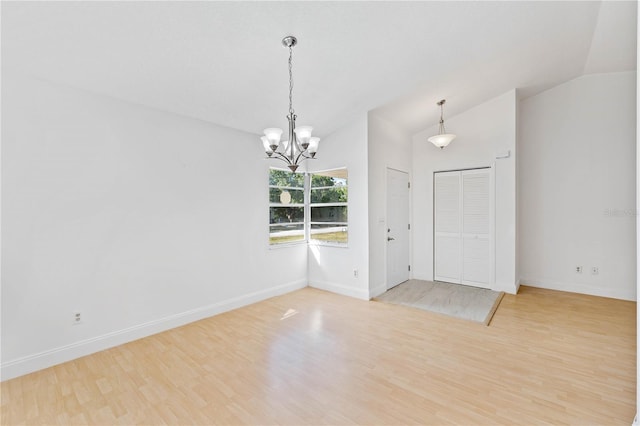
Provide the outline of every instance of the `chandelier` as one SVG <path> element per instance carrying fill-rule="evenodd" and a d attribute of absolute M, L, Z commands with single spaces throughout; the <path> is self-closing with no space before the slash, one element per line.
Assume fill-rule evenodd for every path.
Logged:
<path fill-rule="evenodd" d="M 289 114 L 287 115 L 288 123 L 288 140 L 280 141 L 283 131 L 281 128 L 268 128 L 264 130 L 264 136 L 261 137 L 265 151 L 269 158 L 275 158 L 285 162 L 291 171 L 295 173 L 301 162 L 307 159 L 311 159 L 315 157 L 317 151 L 320 138 L 311 136 L 313 128 L 310 126 L 301 126 L 296 129 L 296 115 L 292 105 L 293 80 L 292 73 L 292 60 L 293 48 L 297 43 L 297 39 L 293 36 L 287 36 L 282 40 L 282 44 L 289 49 L 289 58 L 288 62 L 289 74 Z"/>
<path fill-rule="evenodd" d="M 442 148 L 446 147 L 456 136 L 455 134 L 448 134 L 445 129 L 443 117 L 443 105 L 447 101 L 443 99 L 436 104 L 441 107 L 441 113 L 440 117 L 438 134 L 434 136 L 428 138 L 428 141 L 432 143 L 437 147 Z"/>

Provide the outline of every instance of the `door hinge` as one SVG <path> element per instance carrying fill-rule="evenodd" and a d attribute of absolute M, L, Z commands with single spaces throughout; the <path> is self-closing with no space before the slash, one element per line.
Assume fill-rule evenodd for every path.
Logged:
<path fill-rule="evenodd" d="M 408 230 L 412 229 L 410 228 L 410 224 L 408 224 Z"/>
<path fill-rule="evenodd" d="M 412 266 L 408 265 L 408 271 L 411 271 L 411 267 Z"/>
<path fill-rule="evenodd" d="M 409 181 L 408 183 L 408 189 L 412 188 L 411 187 L 411 185 Z"/>

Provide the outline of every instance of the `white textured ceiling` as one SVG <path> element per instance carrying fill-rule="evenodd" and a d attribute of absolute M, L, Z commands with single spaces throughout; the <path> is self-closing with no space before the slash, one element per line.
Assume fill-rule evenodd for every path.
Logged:
<path fill-rule="evenodd" d="M 292 33 L 300 40 L 294 51 L 294 102 L 299 124 L 314 124 L 316 135 L 324 137 L 358 114 L 373 110 L 412 134 L 434 124 L 439 116 L 435 101 L 446 97 L 445 117 L 455 114 L 515 87 L 526 96 L 585 73 L 634 70 L 636 61 L 636 2 L 400 2 L 2 2 L 2 71 L 25 73 L 40 78 L 172 112 L 255 133 L 272 126 L 286 127 L 288 95 L 287 50 L 280 45 L 281 38 Z"/>

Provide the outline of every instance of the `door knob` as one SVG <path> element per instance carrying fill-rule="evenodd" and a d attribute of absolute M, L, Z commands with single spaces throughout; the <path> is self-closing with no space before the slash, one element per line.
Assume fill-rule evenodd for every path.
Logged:
<path fill-rule="evenodd" d="M 388 237 L 387 240 L 390 241 L 395 240 L 393 237 Z"/>

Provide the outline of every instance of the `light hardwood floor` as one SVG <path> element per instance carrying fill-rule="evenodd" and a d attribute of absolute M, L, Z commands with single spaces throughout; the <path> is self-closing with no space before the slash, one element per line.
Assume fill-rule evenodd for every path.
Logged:
<path fill-rule="evenodd" d="M 396 305 L 362 301 L 308 288 L 2 383 L 2 424 L 330 424 L 456 424 L 473 425 L 504 424 L 577 424 L 630 425 L 635 414 L 635 303 L 524 287 L 517 296 L 505 295 L 490 327 Z"/>

